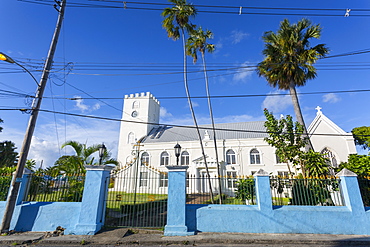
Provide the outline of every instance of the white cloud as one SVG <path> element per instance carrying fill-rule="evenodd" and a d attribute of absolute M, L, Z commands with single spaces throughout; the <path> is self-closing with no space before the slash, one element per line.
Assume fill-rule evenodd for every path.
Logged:
<path fill-rule="evenodd" d="M 292 105 L 291 97 L 290 95 L 286 95 L 276 96 L 271 95 L 266 97 L 262 104 L 262 109 L 266 108 L 267 109 L 275 114 L 281 113 L 283 111 L 291 105 Z M 275 91 L 270 93 L 271 94 L 280 94 L 281 91 L 279 90 Z"/>
<path fill-rule="evenodd" d="M 247 61 L 240 65 L 241 68 L 238 69 L 236 74 L 233 77 L 233 81 L 238 82 L 244 82 L 252 75 L 254 70 L 251 68 L 247 67 L 250 63 Z"/>
<path fill-rule="evenodd" d="M 232 44 L 236 44 L 241 42 L 244 39 L 249 36 L 249 34 L 238 30 L 233 30 L 231 33 Z"/>
<path fill-rule="evenodd" d="M 332 103 L 336 103 L 340 101 L 341 99 L 340 97 L 333 93 L 331 93 L 323 95 L 323 102 Z"/>
<path fill-rule="evenodd" d="M 92 112 L 92 111 L 100 109 L 101 105 L 98 103 L 95 104 L 91 106 L 87 105 L 83 103 L 85 101 L 80 97 L 82 96 L 74 96 L 75 99 L 76 97 L 76 106 L 80 111 L 84 113 L 87 112 Z"/>
<path fill-rule="evenodd" d="M 37 125 L 31 144 L 28 159 L 35 159 L 38 168 L 43 160 L 43 167 L 52 166 L 57 159 L 62 155 L 68 155 L 73 154 L 73 150 L 71 148 L 67 148 L 60 150 L 60 146 L 66 141 L 74 140 L 89 145 L 104 143 L 111 153 L 113 158 L 117 158 L 119 131 L 119 123 L 99 120 L 85 119 L 70 117 L 64 130 L 64 122 L 60 121 L 58 123 L 58 132 L 59 142 L 56 133 L 55 123 L 53 122 Z M 5 131 L 1 133 L 1 140 L 9 140 L 15 143 L 17 148 L 16 151 L 20 153 L 24 133 L 14 129 L 4 124 Z"/>
<path fill-rule="evenodd" d="M 160 107 L 160 117 L 163 118 L 172 117 L 173 115 L 167 111 L 167 109 L 163 107 Z"/>

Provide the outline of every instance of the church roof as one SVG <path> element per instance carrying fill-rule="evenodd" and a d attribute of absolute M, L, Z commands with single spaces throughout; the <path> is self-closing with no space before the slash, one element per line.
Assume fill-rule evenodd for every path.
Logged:
<path fill-rule="evenodd" d="M 220 140 L 225 139 L 239 139 L 262 138 L 267 137 L 266 130 L 264 126 L 264 121 L 257 121 L 253 122 L 227 123 L 215 124 L 216 132 L 216 138 Z M 163 125 L 161 125 L 156 128 L 153 128 L 148 135 L 142 141 L 142 143 L 174 142 L 187 141 L 194 141 L 198 140 L 197 132 L 195 128 L 178 127 L 174 127 Z M 200 132 L 202 139 L 208 139 L 213 140 L 213 133 L 210 125 L 200 125 Z M 208 129 L 201 129 L 206 128 Z"/>

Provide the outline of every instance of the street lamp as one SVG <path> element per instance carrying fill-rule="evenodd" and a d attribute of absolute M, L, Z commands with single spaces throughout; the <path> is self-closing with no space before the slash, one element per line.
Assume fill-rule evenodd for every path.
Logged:
<path fill-rule="evenodd" d="M 174 147 L 175 151 L 176 161 L 176 165 L 179 165 L 179 158 L 181 151 L 181 146 L 177 143 Z"/>
<path fill-rule="evenodd" d="M 99 161 L 99 165 L 102 165 L 102 160 L 104 155 L 106 151 L 107 150 L 105 145 L 104 144 L 103 142 L 102 144 L 99 148 L 99 157 L 100 157 Z"/>
<path fill-rule="evenodd" d="M 38 86 L 40 86 L 40 85 L 36 79 L 30 71 L 22 65 L 15 61 L 10 57 L 4 53 L 0 52 L 0 60 L 10 63 L 13 63 L 17 65 L 23 69 L 31 76 Z"/>

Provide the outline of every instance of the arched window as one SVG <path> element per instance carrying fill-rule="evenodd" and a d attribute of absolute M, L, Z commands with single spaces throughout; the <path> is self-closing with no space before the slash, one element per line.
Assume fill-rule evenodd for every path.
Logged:
<path fill-rule="evenodd" d="M 187 151 L 183 151 L 181 154 L 181 165 L 189 165 L 189 163 L 190 157 L 188 152 Z"/>
<path fill-rule="evenodd" d="M 226 155 L 226 163 L 229 164 L 236 164 L 236 160 L 235 153 L 234 151 L 230 149 L 231 150 L 227 150 Z"/>
<path fill-rule="evenodd" d="M 134 101 L 132 105 L 132 109 L 138 109 L 140 107 L 140 103 L 138 101 Z"/>
<path fill-rule="evenodd" d="M 256 149 L 252 149 L 250 152 L 250 164 L 261 164 L 260 155 L 259 151 Z"/>
<path fill-rule="evenodd" d="M 148 166 L 149 164 L 149 154 L 146 152 L 144 152 L 141 157 L 141 166 Z"/>
<path fill-rule="evenodd" d="M 165 151 L 161 153 L 160 160 L 160 164 L 161 166 L 165 166 L 169 165 L 169 156 L 167 152 Z"/>
<path fill-rule="evenodd" d="M 135 143 L 135 136 L 133 132 L 130 132 L 128 135 L 128 142 L 126 143 L 131 144 Z"/>
<path fill-rule="evenodd" d="M 328 163 L 328 165 L 334 168 L 337 168 L 338 166 L 338 165 L 335 155 L 332 151 L 327 148 L 325 148 L 321 151 L 322 152 L 320 153 L 325 155 L 323 156 L 329 160 Z"/>

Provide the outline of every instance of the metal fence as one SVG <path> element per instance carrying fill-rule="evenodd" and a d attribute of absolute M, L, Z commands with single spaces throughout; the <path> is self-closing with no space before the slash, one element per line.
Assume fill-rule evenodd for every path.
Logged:
<path fill-rule="evenodd" d="M 358 179 L 358 180 L 360 191 L 365 208 L 366 207 L 370 207 L 370 180 L 368 179 Z"/>
<path fill-rule="evenodd" d="M 145 167 L 141 167 L 137 169 L 130 169 L 122 170 L 110 177 L 109 185 L 109 189 L 106 201 L 106 212 L 105 225 L 113 227 L 142 227 L 161 228 L 165 226 L 167 218 L 167 197 L 168 177 L 168 173 L 162 173 L 156 170 Z"/>
<path fill-rule="evenodd" d="M 187 204 L 218 204 L 255 205 L 256 203 L 255 192 L 254 179 L 252 178 L 241 176 L 233 176 L 235 175 L 216 177 L 218 176 L 212 176 L 202 175 L 198 176 L 192 175 L 188 175 L 186 184 L 187 190 Z M 220 191 L 220 186 L 221 188 L 221 194 Z"/>
<path fill-rule="evenodd" d="M 5 201 L 7 197 L 11 182 L 12 178 L 12 174 L 0 174 L 0 201 Z"/>
<path fill-rule="evenodd" d="M 341 180 L 333 178 L 317 179 L 292 179 L 276 177 L 272 177 L 270 180 L 270 184 L 273 204 L 276 205 L 304 205 L 327 206 L 343 206 L 343 202 L 339 187 L 340 181 Z"/>
<path fill-rule="evenodd" d="M 25 195 L 24 201 L 51 202 L 80 202 L 82 199 L 85 178 L 85 174 L 69 174 L 61 176 L 54 177 L 47 175 L 42 174 L 38 175 L 32 174 L 30 178 L 26 196 Z"/>

